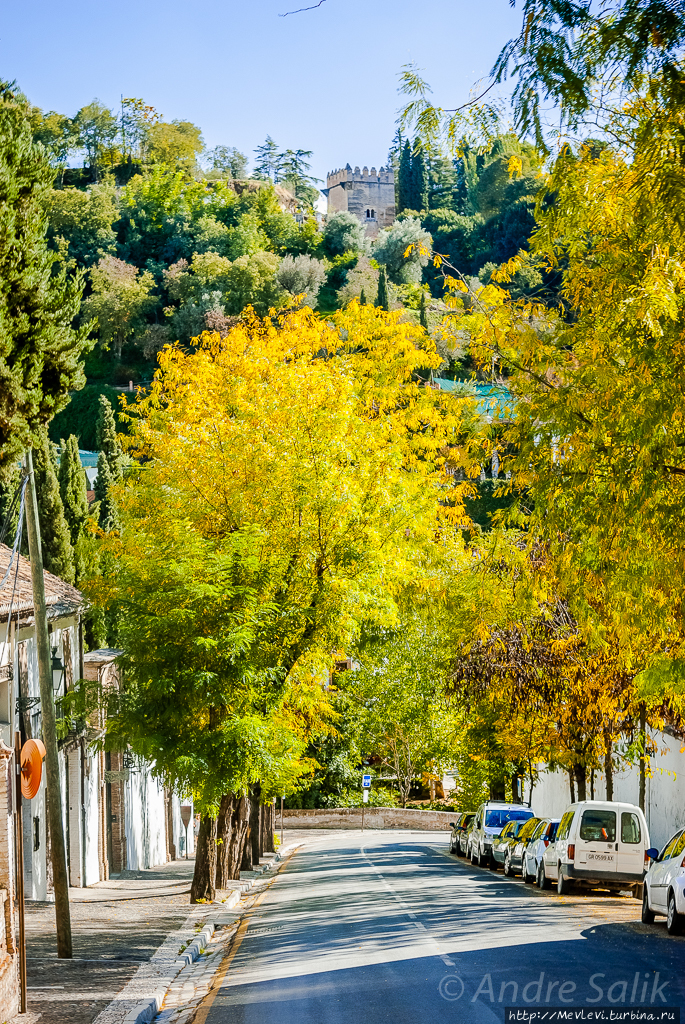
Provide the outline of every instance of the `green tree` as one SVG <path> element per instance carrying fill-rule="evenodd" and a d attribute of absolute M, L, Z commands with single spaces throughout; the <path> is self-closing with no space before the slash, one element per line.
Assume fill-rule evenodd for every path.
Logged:
<path fill-rule="evenodd" d="M 247 178 L 247 170 L 248 160 L 246 156 L 234 147 L 220 145 L 209 151 L 208 156 L 211 161 L 212 170 L 230 178 L 240 180 Z"/>
<path fill-rule="evenodd" d="M 98 514 L 98 521 L 101 528 L 106 532 L 110 532 L 119 529 L 119 520 L 115 501 L 112 493 L 112 489 L 115 479 L 112 474 L 107 457 L 104 451 L 99 451 L 97 469 L 98 470 L 94 485 L 94 496 L 99 505 Z"/>
<path fill-rule="evenodd" d="M 104 349 L 112 348 L 116 359 L 120 359 L 124 343 L 133 335 L 144 331 L 147 315 L 151 313 L 159 301 L 156 296 L 150 294 L 155 284 L 152 274 L 148 271 L 140 271 L 135 267 L 113 256 L 103 256 L 91 270 L 92 294 L 83 302 L 83 317 L 96 322 L 100 343 Z"/>
<path fill-rule="evenodd" d="M 45 238 L 47 226 L 43 210 L 55 175 L 41 147 L 35 146 L 28 118 L 29 108 L 23 96 L 12 86 L 0 83 L 0 194 L 4 197 L 0 206 L 0 374 L 0 472 L 15 463 L 21 453 L 37 439 L 43 426 L 68 402 L 69 391 L 83 387 L 82 356 L 89 347 L 86 329 L 74 330 L 73 325 L 84 284 L 80 275 L 68 275 L 57 254 L 49 250 Z"/>
<path fill-rule="evenodd" d="M 59 470 L 59 487 L 66 521 L 69 528 L 75 568 L 75 582 L 79 583 L 85 572 L 84 547 L 85 535 L 89 512 L 88 508 L 86 476 L 80 461 L 77 436 L 71 435 L 66 441 L 62 441 Z"/>
<path fill-rule="evenodd" d="M 117 236 L 113 226 L 120 218 L 116 200 L 116 186 L 111 176 L 107 175 L 99 182 L 86 189 L 66 188 L 53 190 L 46 195 L 49 224 L 48 236 L 57 250 L 64 243 L 68 244 L 67 257 L 75 260 L 80 267 L 90 267 L 106 255 L 113 255 L 116 251 Z"/>
<path fill-rule="evenodd" d="M 73 123 L 77 133 L 79 146 L 84 149 L 93 180 L 97 181 L 106 162 L 112 167 L 116 161 L 115 149 L 119 131 L 119 125 L 113 112 L 98 100 L 94 99 L 91 103 L 83 107 L 77 112 Z"/>
<path fill-rule="evenodd" d="M 427 210 L 429 205 L 429 173 L 423 149 L 419 144 L 415 142 L 415 149 L 412 160 L 411 169 L 411 209 L 421 212 Z"/>
<path fill-rule="evenodd" d="M 52 164 L 58 168 L 60 184 L 70 154 L 78 144 L 78 131 L 73 120 L 54 111 L 44 113 L 35 107 L 30 110 L 30 120 L 34 141 L 44 146 L 50 157 Z"/>
<path fill-rule="evenodd" d="M 381 266 L 379 273 L 377 298 L 376 303 L 377 307 L 385 311 L 389 311 L 389 300 L 388 285 L 385 266 Z"/>
<path fill-rule="evenodd" d="M 73 584 L 75 579 L 74 555 L 69 528 L 66 518 L 58 481 L 55 448 L 44 434 L 33 448 L 33 459 L 44 565 L 47 570 L 65 581 Z"/>
<path fill-rule="evenodd" d="M 412 191 L 413 187 L 412 172 L 412 155 L 411 144 L 407 138 L 401 152 L 398 174 L 397 201 L 397 212 L 400 213 L 407 209 L 413 209 L 412 204 Z"/>
<path fill-rule="evenodd" d="M 112 480 L 116 482 L 121 478 L 123 473 L 124 457 L 123 451 L 117 435 L 116 423 L 112 407 L 106 395 L 100 394 L 98 401 L 98 413 L 95 438 L 98 451 L 104 454 Z"/>
<path fill-rule="evenodd" d="M 368 250 L 368 243 L 363 227 L 357 218 L 351 213 L 344 211 L 333 214 L 328 218 L 323 233 L 323 248 L 326 255 L 330 258 L 341 256 L 346 253 L 363 254 Z"/>
<path fill-rule="evenodd" d="M 281 160 L 281 156 L 277 145 L 271 136 L 267 135 L 265 142 L 255 149 L 256 158 L 253 176 L 259 178 L 268 179 L 275 182 Z"/>
<path fill-rule="evenodd" d="M 391 228 L 382 232 L 378 237 L 374 250 L 374 256 L 377 262 L 385 266 L 388 277 L 394 284 L 417 284 L 421 281 L 422 269 L 428 262 L 432 244 L 432 238 L 422 227 L 419 219 L 415 217 L 408 217 L 403 220 L 395 222 Z"/>
<path fill-rule="evenodd" d="M 147 136 L 147 151 L 149 161 L 161 163 L 188 173 L 195 170 L 198 156 L 204 149 L 201 129 L 192 123 L 175 119 L 170 123 L 160 122 L 150 125 Z"/>
<path fill-rule="evenodd" d="M 420 325 L 424 330 L 428 331 L 427 304 L 426 293 L 422 290 L 419 311 L 419 319 Z"/>

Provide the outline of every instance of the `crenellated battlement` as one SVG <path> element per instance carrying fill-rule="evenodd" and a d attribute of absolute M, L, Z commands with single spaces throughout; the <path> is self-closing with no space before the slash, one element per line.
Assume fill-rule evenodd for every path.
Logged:
<path fill-rule="evenodd" d="M 377 173 L 375 166 L 369 170 L 366 166 L 360 169 L 358 165 L 353 169 L 348 163 L 345 168 L 334 170 L 327 174 L 327 188 L 332 188 L 339 184 L 349 182 L 364 182 L 373 183 L 394 184 L 394 174 L 392 169 L 386 169 L 382 165 Z"/>

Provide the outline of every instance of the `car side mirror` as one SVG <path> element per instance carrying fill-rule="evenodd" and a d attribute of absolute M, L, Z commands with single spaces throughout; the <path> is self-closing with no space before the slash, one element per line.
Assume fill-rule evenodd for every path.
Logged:
<path fill-rule="evenodd" d="M 650 860 L 657 861 L 659 854 L 659 850 L 653 847 L 646 850 L 646 855 Z"/>
<path fill-rule="evenodd" d="M 450 828 L 456 828 L 456 823 L 452 822 L 448 823 Z"/>

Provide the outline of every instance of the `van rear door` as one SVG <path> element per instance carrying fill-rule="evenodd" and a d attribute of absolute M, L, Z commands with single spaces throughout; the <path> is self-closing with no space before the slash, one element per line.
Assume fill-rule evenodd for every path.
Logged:
<path fill-rule="evenodd" d="M 582 813 L 576 845 L 575 864 L 578 869 L 591 877 L 594 872 L 604 873 L 617 871 L 618 854 L 616 849 L 617 837 L 617 810 L 600 807 L 586 807 Z"/>
<path fill-rule="evenodd" d="M 644 853 L 647 841 L 645 829 L 640 817 L 635 810 L 628 806 L 624 806 L 619 809 L 620 823 L 617 838 L 618 859 L 617 870 L 622 873 L 632 874 L 638 879 L 642 876 L 644 869 Z"/>

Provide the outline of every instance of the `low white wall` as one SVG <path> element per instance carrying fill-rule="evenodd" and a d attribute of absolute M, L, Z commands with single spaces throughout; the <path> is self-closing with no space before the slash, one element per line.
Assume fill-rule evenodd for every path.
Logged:
<path fill-rule="evenodd" d="M 456 812 L 394 808 L 369 807 L 364 810 L 364 826 L 370 828 L 394 828 L 444 831 L 449 829 L 449 823 L 454 820 Z M 362 820 L 361 808 L 332 808 L 330 809 L 298 809 L 284 810 L 284 826 L 289 829 L 298 828 L 361 828 Z M 280 820 L 280 813 L 277 817 L 277 825 Z"/>

